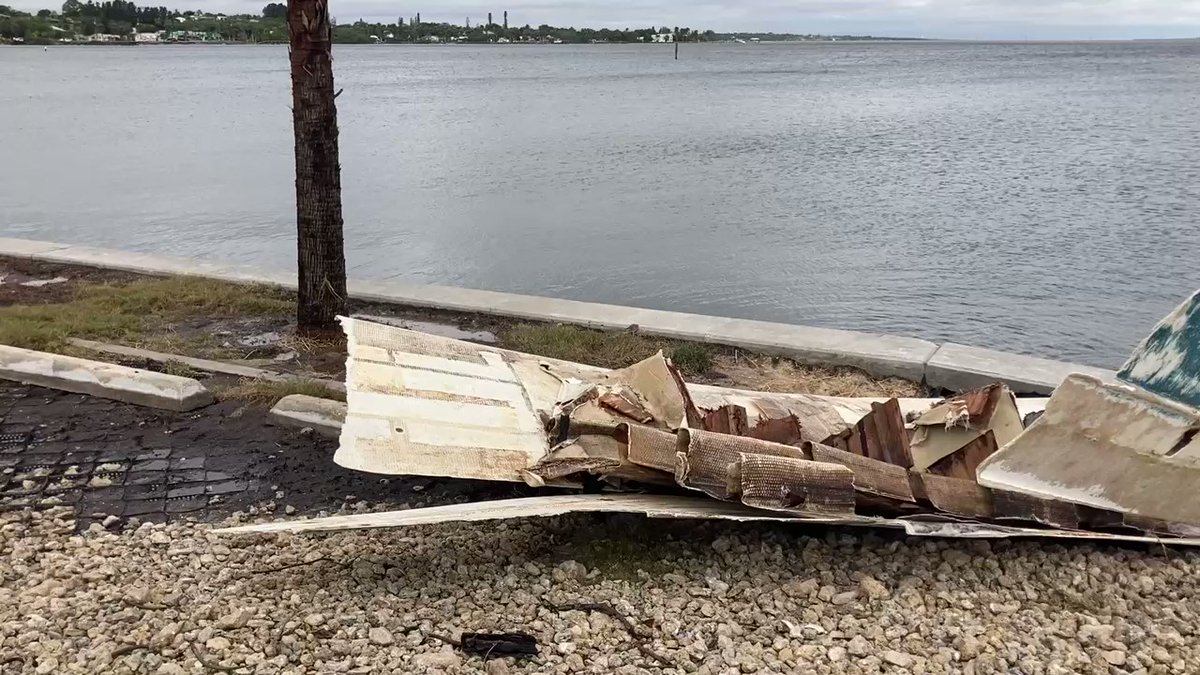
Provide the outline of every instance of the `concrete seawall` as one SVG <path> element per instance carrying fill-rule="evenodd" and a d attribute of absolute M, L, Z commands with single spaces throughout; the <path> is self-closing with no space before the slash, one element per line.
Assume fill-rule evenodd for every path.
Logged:
<path fill-rule="evenodd" d="M 726 345 L 791 358 L 810 364 L 858 367 L 876 376 L 896 376 L 951 390 L 965 390 L 1002 380 L 1018 393 L 1049 394 L 1068 374 L 1079 372 L 1105 379 L 1114 378 L 1114 372 L 1086 366 L 949 343 L 941 345 L 921 339 L 787 324 L 709 316 L 451 287 L 368 280 L 349 280 L 349 293 L 355 299 L 549 322 L 568 323 L 604 329 L 624 329 L 634 325 L 644 334 Z M 155 275 L 190 275 L 243 283 L 261 283 L 295 290 L 293 273 L 255 269 L 187 259 L 23 239 L 0 238 L 0 256 L 73 264 Z"/>

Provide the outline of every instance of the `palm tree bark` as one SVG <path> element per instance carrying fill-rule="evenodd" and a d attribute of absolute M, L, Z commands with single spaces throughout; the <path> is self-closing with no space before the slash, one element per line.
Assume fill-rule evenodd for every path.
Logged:
<path fill-rule="evenodd" d="M 331 27 L 326 0 L 289 0 L 287 6 L 293 103 L 293 120 L 295 141 L 298 265 L 298 326 L 303 331 L 322 331 L 336 328 L 335 317 L 346 310 L 346 284 L 337 125 L 331 50 Z"/>

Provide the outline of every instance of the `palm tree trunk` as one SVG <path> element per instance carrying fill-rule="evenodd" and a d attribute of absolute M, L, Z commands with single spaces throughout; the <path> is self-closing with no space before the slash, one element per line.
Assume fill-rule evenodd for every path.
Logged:
<path fill-rule="evenodd" d="M 295 145 L 298 261 L 298 326 L 303 332 L 336 329 L 335 317 L 346 310 L 346 285 L 336 111 L 331 52 L 331 29 L 326 0 L 288 0 L 287 11 L 289 33 Z"/>

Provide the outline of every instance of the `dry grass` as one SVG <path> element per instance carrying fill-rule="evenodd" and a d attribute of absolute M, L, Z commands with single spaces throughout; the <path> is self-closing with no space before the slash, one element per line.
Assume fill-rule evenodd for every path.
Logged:
<path fill-rule="evenodd" d="M 344 335 L 340 333 L 322 336 L 312 336 L 289 333 L 283 336 L 278 345 L 281 349 L 293 351 L 302 354 L 320 354 L 333 352 L 344 354 L 346 350 L 346 340 Z"/>
<path fill-rule="evenodd" d="M 610 368 L 626 367 L 663 350 L 690 380 L 764 392 L 799 393 L 854 397 L 912 397 L 926 394 L 920 384 L 897 378 L 875 378 L 857 369 L 800 365 L 790 360 L 758 355 L 701 344 L 649 337 L 630 332 L 605 332 L 568 325 L 520 324 L 500 332 L 502 347 L 533 354 Z"/>
<path fill-rule="evenodd" d="M 164 363 L 159 367 L 160 371 L 166 374 L 181 377 L 194 378 L 192 379 L 205 377 L 207 373 L 195 369 L 179 361 L 172 360 Z"/>
<path fill-rule="evenodd" d="M 897 378 L 875 378 L 855 368 L 811 366 L 796 363 L 791 360 L 752 355 L 738 351 L 718 356 L 713 369 L 722 376 L 711 379 L 710 383 L 758 391 L 782 393 L 802 393 L 833 396 L 856 397 L 919 397 L 927 394 L 920 384 Z"/>
<path fill-rule="evenodd" d="M 313 379 L 292 379 L 284 381 L 275 381 L 245 378 L 235 385 L 216 393 L 219 400 L 236 400 L 259 405 L 272 406 L 286 396 L 298 394 L 341 401 L 345 402 L 345 395 L 328 387 L 326 382 Z"/>
<path fill-rule="evenodd" d="M 81 287 L 70 302 L 39 305 L 16 305 L 0 308 L 0 344 L 49 351 L 64 351 L 69 337 L 139 343 L 144 343 L 151 328 L 170 322 L 195 317 L 211 318 L 252 316 L 265 317 L 287 316 L 294 307 L 282 291 L 264 287 L 240 285 L 192 277 L 170 277 L 139 280 L 123 285 L 99 285 Z"/>
<path fill-rule="evenodd" d="M 704 344 L 682 342 L 645 336 L 631 332 L 608 332 L 561 324 L 519 324 L 501 331 L 499 338 L 504 348 L 554 358 L 614 369 L 622 368 L 646 359 L 662 349 L 685 374 L 698 375 L 705 373 L 712 365 L 712 348 Z"/>

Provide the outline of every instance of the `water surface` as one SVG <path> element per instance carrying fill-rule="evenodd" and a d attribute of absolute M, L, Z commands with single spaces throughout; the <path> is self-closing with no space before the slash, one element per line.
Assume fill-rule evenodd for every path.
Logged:
<path fill-rule="evenodd" d="M 1115 366 L 1154 322 L 1200 284 L 1200 161 L 1200 41 L 1066 44 L 960 44 L 684 45 L 676 62 L 669 46 L 335 47 L 348 259 L 352 275 L 500 290 L 675 310 L 902 334 Z M 0 234 L 279 267 L 295 266 L 292 150 L 286 49 L 266 46 L 162 46 L 130 48 L 0 48 Z"/>

